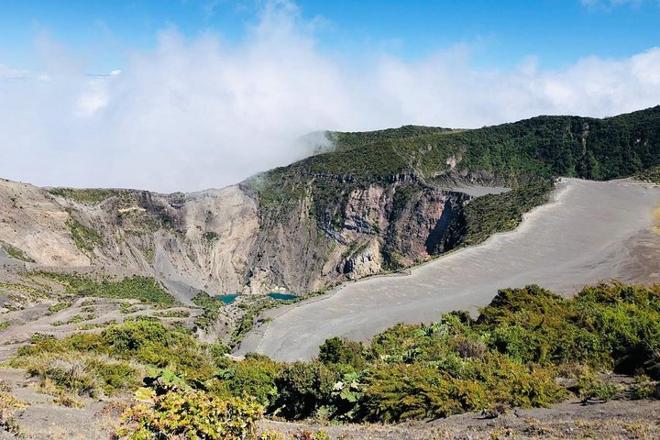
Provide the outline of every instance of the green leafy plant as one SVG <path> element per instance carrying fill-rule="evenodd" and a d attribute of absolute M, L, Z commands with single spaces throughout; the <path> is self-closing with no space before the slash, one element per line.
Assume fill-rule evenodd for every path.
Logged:
<path fill-rule="evenodd" d="M 197 391 L 172 391 L 144 402 L 136 403 L 122 415 L 122 427 L 117 431 L 118 438 L 141 440 L 145 439 L 176 438 L 215 440 L 243 440 L 256 439 L 256 421 L 261 417 L 262 408 L 253 401 L 235 398 L 221 399 L 210 394 Z"/>

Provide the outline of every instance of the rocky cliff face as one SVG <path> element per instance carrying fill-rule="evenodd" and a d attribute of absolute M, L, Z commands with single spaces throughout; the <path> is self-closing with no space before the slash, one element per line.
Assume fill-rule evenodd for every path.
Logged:
<path fill-rule="evenodd" d="M 375 184 L 348 192 L 338 217 L 342 221 L 331 225 L 320 224 L 311 213 L 313 209 L 311 196 L 303 197 L 276 219 L 265 215 L 258 199 L 247 187 L 239 186 L 188 194 L 177 193 L 168 195 L 132 190 L 48 190 L 25 184 L 2 180 L 0 184 L 0 243 L 5 253 L 33 268 L 61 268 L 90 270 L 121 275 L 144 274 L 157 277 L 182 301 L 187 301 L 196 289 L 217 293 L 227 292 L 264 293 L 279 288 L 300 293 L 316 290 L 349 279 L 355 279 L 426 260 L 446 246 L 442 243 L 443 233 L 452 216 L 468 198 L 464 193 L 433 189 L 406 182 L 395 182 L 384 185 Z"/>

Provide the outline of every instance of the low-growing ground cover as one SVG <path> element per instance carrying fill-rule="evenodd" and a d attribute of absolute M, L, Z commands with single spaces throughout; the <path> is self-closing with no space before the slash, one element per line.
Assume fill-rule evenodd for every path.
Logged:
<path fill-rule="evenodd" d="M 0 241 L 0 248 L 4 250 L 10 257 L 26 262 L 34 262 L 34 260 L 27 255 L 24 251 L 16 247 L 11 245 L 11 244 Z"/>
<path fill-rule="evenodd" d="M 32 275 L 45 277 L 54 281 L 64 286 L 66 293 L 74 295 L 123 299 L 137 299 L 144 302 L 159 304 L 170 306 L 175 304 L 175 299 L 164 288 L 161 284 L 152 277 L 140 276 L 136 275 L 117 280 L 111 279 L 97 279 L 90 276 L 78 274 L 69 274 L 49 272 L 36 272 Z"/>

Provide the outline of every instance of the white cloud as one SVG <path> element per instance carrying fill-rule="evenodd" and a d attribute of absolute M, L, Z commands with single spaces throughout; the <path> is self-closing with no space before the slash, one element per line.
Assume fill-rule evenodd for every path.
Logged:
<path fill-rule="evenodd" d="M 290 2 L 269 2 L 258 21 L 239 44 L 230 44 L 210 33 L 188 40 L 172 29 L 161 32 L 155 50 L 133 54 L 127 64 L 105 76 L 86 76 L 80 62 L 68 56 L 45 56 L 49 66 L 41 72 L 25 72 L 0 65 L 0 129 L 4 142 L 0 146 L 0 176 L 45 185 L 136 187 L 163 191 L 192 190 L 231 184 L 257 172 L 298 159 L 308 152 L 295 138 L 319 129 L 362 130 L 412 123 L 458 127 L 473 127 L 515 120 L 539 114 L 573 114 L 605 116 L 660 104 L 660 47 L 623 59 L 585 58 L 562 70 L 539 69 L 533 57 L 522 61 L 518 67 L 506 70 L 483 70 L 472 66 L 469 48 L 461 44 L 415 63 L 388 56 L 366 56 L 360 60 L 340 60 L 323 53 L 315 44 L 313 23 L 304 22 Z M 42 41 L 40 45 L 62 51 L 61 47 Z"/>
<path fill-rule="evenodd" d="M 26 77 L 29 72 L 22 70 L 14 69 L 0 63 L 0 80 L 22 79 Z"/>

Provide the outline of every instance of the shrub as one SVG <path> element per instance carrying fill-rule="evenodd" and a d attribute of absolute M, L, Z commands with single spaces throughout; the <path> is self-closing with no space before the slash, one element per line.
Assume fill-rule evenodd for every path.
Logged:
<path fill-rule="evenodd" d="M 233 398 L 221 399 L 210 394 L 197 391 L 173 391 L 145 402 L 137 403 L 128 409 L 122 416 L 122 425 L 117 433 L 119 438 L 140 440 L 145 439 L 178 438 L 216 440 L 239 440 L 256 439 L 256 421 L 261 417 L 262 409 L 257 403 L 249 400 Z"/>
<path fill-rule="evenodd" d="M 199 328 L 205 329 L 211 326 L 218 318 L 222 304 L 218 299 L 211 297 L 207 292 L 200 292 L 193 297 L 191 301 L 196 305 L 204 309 L 203 313 L 196 317 L 195 323 Z"/>
<path fill-rule="evenodd" d="M 531 368 L 497 355 L 491 355 L 484 361 L 479 361 L 465 370 L 466 374 L 462 377 L 432 365 L 415 363 L 410 365 L 402 364 L 383 365 L 368 371 L 364 380 L 364 397 L 360 403 L 359 418 L 375 421 L 395 422 L 408 419 L 421 419 L 443 417 L 462 412 L 488 409 L 497 404 L 526 407 L 535 406 L 546 406 L 565 398 L 565 393 L 561 387 L 555 383 L 553 372 L 537 367 Z M 475 380 L 469 370 L 476 370 L 475 376 L 480 380 Z"/>
<path fill-rule="evenodd" d="M 137 387 L 139 380 L 139 370 L 125 362 L 113 360 L 106 357 L 92 354 L 43 353 L 35 356 L 26 356 L 20 357 L 11 363 L 16 366 L 26 368 L 28 374 L 40 378 L 42 385 L 48 382 L 47 391 L 61 391 L 78 395 L 95 396 L 101 391 L 109 395 L 121 390 L 130 390 Z"/>
<path fill-rule="evenodd" d="M 88 189 L 66 188 L 53 188 L 48 190 L 49 193 L 57 196 L 73 200 L 79 203 L 94 205 L 98 204 L 108 198 L 121 193 L 121 190 L 99 189 Z"/>
<path fill-rule="evenodd" d="M 650 399 L 656 396 L 656 391 L 659 387 L 659 383 L 652 381 L 648 376 L 642 375 L 636 377 L 634 382 L 630 389 L 631 393 L 631 398 L 635 400 L 644 399 Z"/>
<path fill-rule="evenodd" d="M 103 390 L 106 394 L 112 394 L 118 390 L 127 389 L 135 389 L 139 384 L 139 373 L 138 369 L 123 361 L 114 361 L 101 357 L 93 357 L 87 360 L 87 366 L 91 372 L 95 375 L 100 383 Z"/>
<path fill-rule="evenodd" d="M 536 286 L 529 286 L 523 289 L 505 289 L 500 291 L 488 307 L 484 308 L 477 322 L 476 330 L 489 336 L 489 346 L 522 362 L 560 363 L 569 362 L 581 362 L 599 368 L 613 368 L 619 373 L 634 374 L 639 370 L 653 376 L 660 373 L 658 353 L 660 353 L 660 285 L 648 287 L 623 285 L 615 283 L 584 288 L 574 299 L 566 300 Z"/>
<path fill-rule="evenodd" d="M 35 261 L 26 253 L 23 250 L 3 241 L 0 241 L 0 249 L 4 250 L 8 256 L 21 261 L 34 263 Z"/>
<path fill-rule="evenodd" d="M 69 228 L 71 236 L 78 249 L 87 254 L 90 254 L 98 246 L 102 243 L 102 239 L 98 232 L 82 224 L 72 217 L 66 221 L 66 226 Z"/>
<path fill-rule="evenodd" d="M 124 359 L 134 359 L 144 364 L 152 365 L 163 368 L 167 367 L 192 380 L 207 380 L 213 376 L 213 361 L 209 352 L 190 334 L 179 328 L 169 328 L 157 321 L 138 320 L 110 326 L 101 333 L 102 349 L 110 355 Z"/>
<path fill-rule="evenodd" d="M 227 346 L 202 344 L 186 329 L 169 327 L 157 321 L 139 320 L 112 325 L 97 334 L 77 334 L 59 340 L 50 336 L 34 335 L 29 346 L 21 347 L 13 365 L 24 366 L 54 388 L 58 399 L 76 404 L 75 395 L 135 388 L 146 369 L 149 375 L 143 380 L 151 387 L 143 401 L 174 392 L 194 396 L 198 393 L 206 400 L 247 402 L 248 396 L 273 415 L 294 419 L 313 417 L 342 420 L 390 422 L 441 417 L 463 412 L 484 410 L 491 414 L 509 406 L 530 407 L 546 406 L 564 399 L 568 392 L 555 380 L 560 374 L 571 391 L 585 400 L 606 400 L 624 395 L 621 388 L 598 379 L 600 373 L 612 369 L 641 375 L 629 389 L 631 398 L 648 398 L 657 393 L 656 375 L 660 350 L 660 286 L 645 287 L 608 284 L 585 289 L 573 299 L 564 299 L 536 286 L 502 290 L 475 322 L 465 313 L 447 313 L 431 325 L 397 325 L 374 337 L 370 347 L 338 338 L 328 339 L 321 349 L 320 361 L 280 364 L 260 355 L 249 354 L 239 363 L 226 356 Z M 131 432 L 153 438 L 162 434 L 137 429 Z M 153 400 L 146 412 L 155 410 Z M 58 392 L 69 389 L 72 394 Z"/>
<path fill-rule="evenodd" d="M 93 397 L 96 393 L 96 383 L 93 377 L 90 373 L 85 362 L 78 359 L 66 359 L 58 358 L 54 359 L 44 358 L 31 364 L 27 369 L 28 374 L 41 377 L 43 379 L 49 379 L 57 386 L 74 392 L 79 395 L 88 395 Z"/>
<path fill-rule="evenodd" d="M 84 333 L 76 334 L 59 340 L 49 336 L 35 335 L 30 346 L 20 347 L 18 357 L 12 362 L 18 365 L 41 365 L 48 360 L 86 359 L 91 363 L 87 366 L 92 368 L 101 386 L 115 388 L 117 384 L 126 382 L 128 386 L 132 386 L 130 361 L 161 368 L 169 368 L 190 381 L 204 381 L 213 377 L 215 370 L 215 363 L 210 352 L 189 333 L 179 328 L 170 328 L 157 321 L 139 320 L 110 325 L 99 334 Z M 107 359 L 102 356 L 108 356 L 114 359 Z M 106 368 L 103 364 L 111 364 Z"/>
<path fill-rule="evenodd" d="M 363 369 L 366 365 L 366 360 L 364 352 L 364 348 L 362 343 L 335 337 L 326 340 L 319 348 L 319 361 L 327 365 L 332 364 L 346 364 L 358 369 Z"/>
<path fill-rule="evenodd" d="M 277 395 L 277 388 L 275 384 L 275 380 L 279 373 L 282 367 L 279 363 L 275 362 L 264 356 L 246 356 L 245 360 L 241 362 L 233 362 L 228 366 L 217 374 L 224 387 L 234 396 L 239 397 L 252 396 L 262 406 L 267 407 L 274 403 Z"/>
<path fill-rule="evenodd" d="M 401 364 L 394 364 L 372 369 L 367 374 L 365 380 L 364 396 L 362 401 L 360 418 L 372 421 L 395 422 L 407 419 L 421 419 L 433 417 L 442 417 L 459 412 L 461 408 L 459 403 L 451 396 L 455 391 L 453 382 L 445 375 L 440 374 L 437 369 L 431 366 L 416 364 L 409 365 Z"/>
<path fill-rule="evenodd" d="M 275 405 L 276 413 L 291 419 L 300 419 L 312 416 L 320 408 L 331 401 L 333 388 L 338 379 L 337 375 L 320 362 L 305 363 L 297 362 L 284 367 L 275 381 L 278 393 Z"/>
<path fill-rule="evenodd" d="M 59 302 L 55 304 L 48 307 L 48 311 L 47 314 L 50 315 L 58 312 L 67 308 L 71 306 L 71 303 L 67 302 Z"/>

